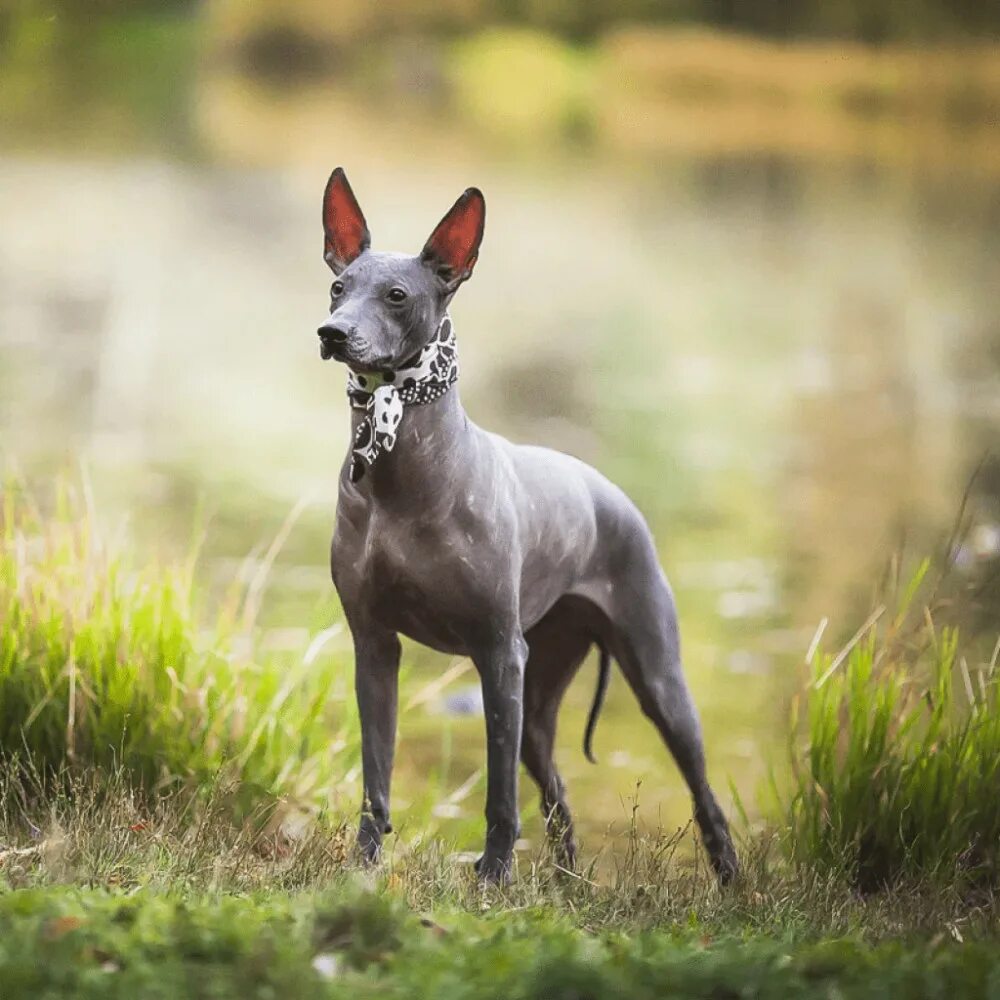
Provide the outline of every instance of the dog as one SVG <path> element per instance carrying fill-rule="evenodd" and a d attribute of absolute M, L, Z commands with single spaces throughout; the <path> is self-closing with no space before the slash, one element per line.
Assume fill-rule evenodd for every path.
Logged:
<path fill-rule="evenodd" d="M 519 760 L 540 788 L 545 825 L 560 865 L 573 869 L 577 850 L 564 784 L 552 760 L 557 714 L 565 690 L 592 646 L 600 648 L 599 680 L 583 743 L 587 757 L 613 658 L 667 745 L 692 793 L 695 819 L 718 879 L 725 885 L 738 873 L 738 863 L 727 823 L 708 782 L 699 719 L 682 671 L 676 606 L 645 519 L 625 494 L 591 467 L 555 450 L 514 444 L 473 424 L 463 410 L 457 386 L 458 364 L 449 304 L 476 264 L 485 225 L 485 197 L 473 187 L 459 197 L 416 256 L 372 251 L 368 226 L 342 167 L 329 177 L 323 200 L 324 258 L 334 274 L 329 315 L 318 330 L 321 357 L 347 365 L 353 441 L 341 473 L 330 569 L 354 641 L 356 693 L 361 725 L 364 798 L 357 845 L 366 862 L 378 860 L 384 835 L 390 831 L 390 788 L 396 733 L 400 633 L 441 652 L 471 657 L 481 680 L 487 740 L 486 838 L 476 869 L 483 881 L 505 884 L 511 879 L 514 846 L 519 834 L 518 792 Z"/>

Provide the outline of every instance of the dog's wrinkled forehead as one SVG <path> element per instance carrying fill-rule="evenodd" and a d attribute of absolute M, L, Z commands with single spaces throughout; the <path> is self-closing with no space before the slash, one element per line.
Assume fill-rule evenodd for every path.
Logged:
<path fill-rule="evenodd" d="M 436 290 L 435 275 L 418 257 L 397 253 L 374 251 L 365 251 L 338 276 L 348 292 L 369 290 L 376 291 L 384 290 L 397 286 L 402 288 L 410 295 L 433 294 Z"/>

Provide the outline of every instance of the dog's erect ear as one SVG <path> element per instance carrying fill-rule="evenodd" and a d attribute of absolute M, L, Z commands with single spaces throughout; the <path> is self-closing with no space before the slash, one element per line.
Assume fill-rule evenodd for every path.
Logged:
<path fill-rule="evenodd" d="M 325 190 L 323 202 L 323 224 L 325 241 L 324 258 L 334 272 L 339 273 L 371 245 L 370 234 L 364 217 L 342 167 L 337 167 L 330 176 Z"/>
<path fill-rule="evenodd" d="M 485 199 L 477 188 L 469 188 L 459 198 L 437 226 L 425 245 L 421 254 L 421 260 L 433 268 L 436 274 L 444 280 L 449 291 L 454 291 L 462 282 L 470 277 L 477 259 L 485 223 Z"/>

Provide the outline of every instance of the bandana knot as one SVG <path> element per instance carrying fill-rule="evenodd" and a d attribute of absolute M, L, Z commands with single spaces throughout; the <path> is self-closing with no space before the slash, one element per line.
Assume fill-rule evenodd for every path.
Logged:
<path fill-rule="evenodd" d="M 422 405 L 436 400 L 446 393 L 458 378 L 459 370 L 453 325 L 449 316 L 445 315 L 431 341 L 394 371 L 386 373 L 349 371 L 347 393 L 352 408 L 365 411 L 354 437 L 349 475 L 351 481 L 357 483 L 382 452 L 391 452 L 396 442 L 396 431 L 403 417 L 404 405 Z"/>

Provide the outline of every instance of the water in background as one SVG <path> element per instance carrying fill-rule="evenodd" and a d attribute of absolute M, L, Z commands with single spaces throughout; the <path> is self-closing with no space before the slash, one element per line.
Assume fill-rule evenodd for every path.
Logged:
<path fill-rule="evenodd" d="M 730 108 L 667 89 L 578 106 L 596 59 L 528 35 L 456 44 L 424 42 L 386 57 L 375 87 L 310 73 L 295 81 L 219 53 L 216 24 L 168 23 L 154 39 L 160 59 L 141 59 L 142 33 L 102 35 L 75 88 L 58 83 L 22 99 L 43 113 L 0 120 L 0 449 L 36 479 L 84 460 L 107 518 L 130 510 L 133 532 L 147 550 L 186 551 L 197 510 L 211 516 L 203 569 L 210 583 L 230 580 L 246 553 L 268 543 L 295 502 L 309 496 L 270 581 L 264 645 L 293 652 L 336 613 L 326 563 L 337 471 L 348 442 L 343 370 L 319 362 L 315 328 L 326 312 L 329 275 L 321 259 L 320 194 L 332 166 L 346 166 L 379 248 L 416 251 L 442 213 L 469 183 L 485 190 L 489 222 L 476 275 L 455 300 L 464 403 L 474 419 L 513 438 L 563 448 L 598 466 L 631 494 L 649 518 L 680 605 L 688 669 L 703 716 L 715 784 L 725 796 L 729 779 L 750 804 L 786 727 L 786 707 L 817 621 L 830 615 L 832 636 L 849 629 L 901 540 L 918 552 L 936 542 L 952 521 L 968 477 L 1000 431 L 1000 178 L 995 147 L 973 130 L 908 133 L 894 121 L 822 119 L 811 132 L 785 105 L 756 115 L 742 97 Z M 588 833 L 626 824 L 637 783 L 643 821 L 683 824 L 690 812 L 679 777 L 618 676 L 595 740 L 602 767 L 586 765 L 578 748 L 597 666 L 589 661 L 567 697 L 558 758 Z M 453 795 L 482 764 L 483 734 L 467 672 L 450 690 L 404 716 L 396 811 L 432 767 L 443 793 L 442 817 L 479 813 L 479 795 Z M 979 480 L 967 561 L 995 560 L 1000 546 L 1000 475 Z M 542 70 L 551 85 L 493 107 L 511 64 Z M 448 664 L 409 646 L 409 691 L 418 689 Z M 92 68 L 137 60 L 141 84 L 120 91 Z"/>

